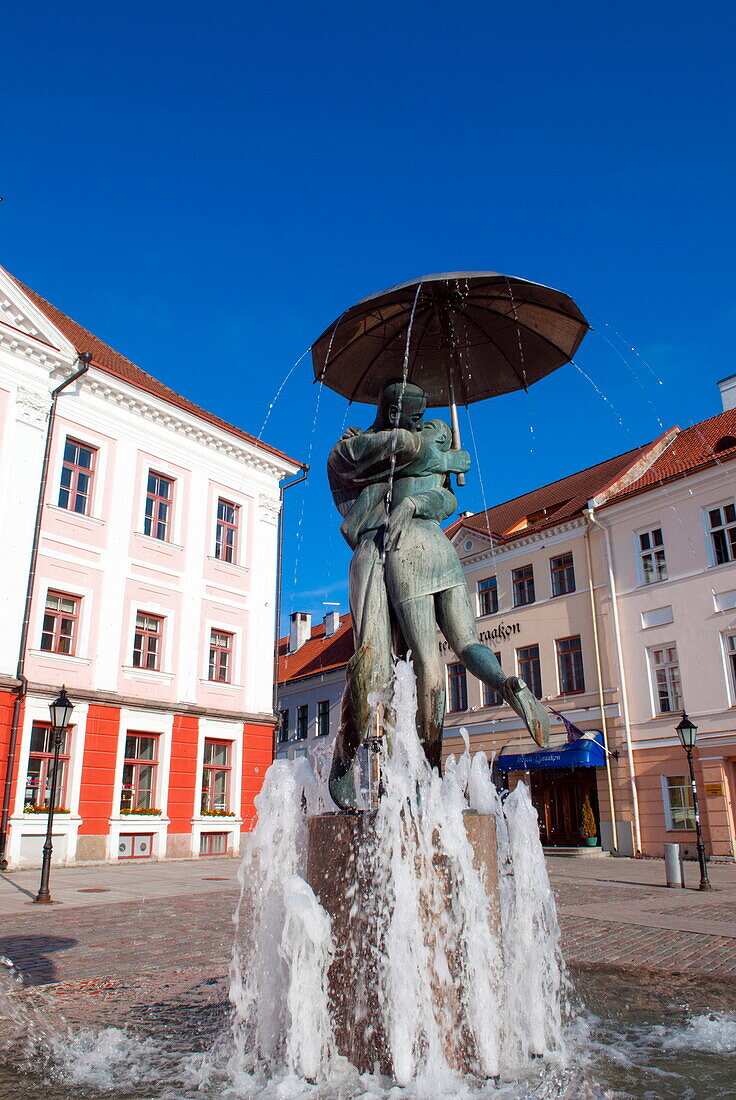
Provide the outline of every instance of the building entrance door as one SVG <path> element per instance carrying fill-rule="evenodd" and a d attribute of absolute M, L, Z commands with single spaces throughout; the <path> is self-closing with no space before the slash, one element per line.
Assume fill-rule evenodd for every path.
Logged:
<path fill-rule="evenodd" d="M 568 769 L 549 769 L 530 772 L 530 785 L 532 800 L 538 813 L 542 843 L 547 846 L 567 847 L 578 846 L 581 842 L 582 807 L 586 794 L 589 798 L 595 819 L 599 825 L 598 801 L 595 768 L 572 768 Z"/>

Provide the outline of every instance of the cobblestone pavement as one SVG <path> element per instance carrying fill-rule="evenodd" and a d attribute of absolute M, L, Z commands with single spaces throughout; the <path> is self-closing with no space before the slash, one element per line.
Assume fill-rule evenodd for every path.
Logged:
<path fill-rule="evenodd" d="M 94 1002 L 99 1012 L 107 1003 L 114 1017 L 124 1002 L 142 1011 L 151 999 L 171 998 L 178 1003 L 206 995 L 222 1002 L 234 934 L 233 913 L 238 902 L 237 865 L 229 860 L 57 869 L 52 872 L 52 895 L 64 903 L 51 906 L 35 906 L 30 903 L 38 872 L 0 875 L 0 954 L 10 958 L 27 986 L 51 986 L 64 1006 Z M 547 862 L 557 898 L 565 957 L 572 967 L 677 974 L 736 982 L 736 865 L 715 866 L 710 873 L 715 887 L 711 893 L 665 888 L 662 862 L 594 858 L 573 860 L 551 857 Z M 688 878 L 698 884 L 694 870 Z"/>

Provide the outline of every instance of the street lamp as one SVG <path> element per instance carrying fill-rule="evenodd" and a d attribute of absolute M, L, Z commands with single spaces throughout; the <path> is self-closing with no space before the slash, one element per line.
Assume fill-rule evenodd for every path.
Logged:
<path fill-rule="evenodd" d="M 53 846 L 52 835 L 57 787 L 59 756 L 64 735 L 69 724 L 74 707 L 66 695 L 65 687 L 63 686 L 57 698 L 49 706 L 52 730 L 53 746 L 53 769 L 51 779 L 46 837 L 43 849 L 43 854 L 40 887 L 34 901 L 39 904 L 50 904 L 52 900 L 49 890 L 49 879 Z"/>
<path fill-rule="evenodd" d="M 708 876 L 707 869 L 705 851 L 702 835 L 699 812 L 699 806 L 693 762 L 693 752 L 697 731 L 697 727 L 683 710 L 683 716 L 676 729 L 680 741 L 687 754 L 689 767 L 696 829 L 698 858 L 700 866 L 700 879 L 699 890 L 704 891 L 712 889 Z"/>

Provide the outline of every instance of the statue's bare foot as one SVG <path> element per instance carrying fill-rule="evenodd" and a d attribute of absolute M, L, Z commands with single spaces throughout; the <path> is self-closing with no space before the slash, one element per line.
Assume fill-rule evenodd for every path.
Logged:
<path fill-rule="evenodd" d="M 357 809 L 357 799 L 354 770 L 352 765 L 346 767 L 342 762 L 333 759 L 328 785 L 330 794 L 333 800 L 342 811 L 353 811 Z"/>
<path fill-rule="evenodd" d="M 549 745 L 550 726 L 548 713 L 541 703 L 533 694 L 523 680 L 514 676 L 509 676 L 501 687 L 501 694 L 505 700 L 523 720 L 529 732 L 538 745 L 543 748 Z"/>

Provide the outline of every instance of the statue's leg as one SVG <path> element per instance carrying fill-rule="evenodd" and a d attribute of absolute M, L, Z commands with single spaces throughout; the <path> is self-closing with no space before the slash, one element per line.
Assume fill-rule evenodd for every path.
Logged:
<path fill-rule="evenodd" d="M 445 673 L 437 642 L 434 596 L 429 595 L 412 598 L 397 604 L 394 611 L 407 647 L 410 651 L 417 680 L 418 723 L 420 737 L 429 765 L 441 771 L 441 747 L 442 731 L 445 709 Z"/>
<path fill-rule="evenodd" d="M 549 744 L 549 716 L 545 708 L 522 680 L 515 676 L 506 677 L 492 650 L 478 641 L 473 612 L 467 587 L 458 585 L 437 595 L 437 622 L 451 648 L 469 671 L 483 682 L 492 686 L 523 720 L 530 734 L 539 745 L 544 747 Z"/>
<path fill-rule="evenodd" d="M 354 769 L 355 756 L 373 721 L 373 712 L 369 702 L 370 693 L 384 690 L 391 678 L 391 628 L 386 591 L 379 550 L 373 539 L 365 538 L 359 545 L 352 559 L 350 570 L 350 603 L 355 645 L 355 652 L 346 669 L 346 686 L 342 697 L 340 725 L 336 737 L 329 781 L 330 794 L 340 809 L 355 809 L 357 804 Z"/>

